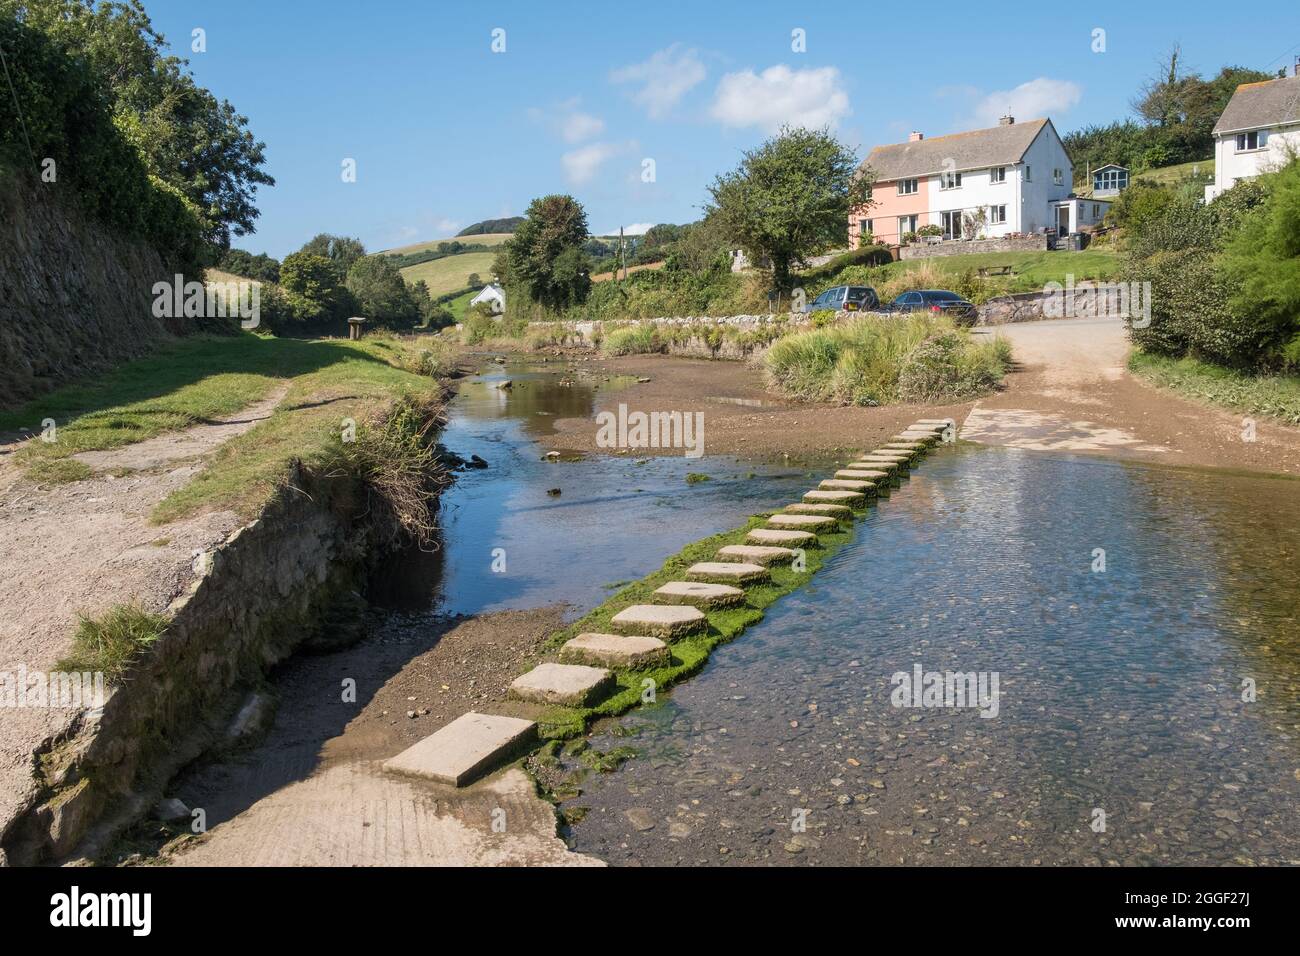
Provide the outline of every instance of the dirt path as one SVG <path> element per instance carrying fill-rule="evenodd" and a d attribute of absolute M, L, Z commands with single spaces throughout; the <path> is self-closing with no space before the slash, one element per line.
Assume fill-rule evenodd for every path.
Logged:
<path fill-rule="evenodd" d="M 191 807 L 202 807 L 207 814 L 208 834 L 169 849 L 162 859 L 174 865 L 361 866 L 436 865 L 600 865 L 596 859 L 571 852 L 557 835 L 555 809 L 536 794 L 532 780 L 517 767 L 461 789 L 385 774 L 380 764 L 475 706 L 500 714 L 507 686 L 537 653 L 538 644 L 563 623 L 563 609 L 555 607 L 461 619 L 390 618 L 361 643 L 337 653 L 297 658 L 276 674 L 277 718 L 265 741 L 242 757 L 200 767 L 177 782 L 176 795 Z M 357 680 L 357 705 L 342 704 L 338 690 L 344 675 Z"/>
<path fill-rule="evenodd" d="M 163 612 L 192 582 L 194 556 L 219 544 L 244 522 L 231 512 L 213 512 L 161 527 L 149 524 L 149 514 L 170 492 L 183 486 L 203 469 L 203 455 L 270 415 L 287 390 L 279 387 L 272 395 L 231 418 L 111 451 L 87 453 L 76 456 L 95 469 L 132 469 L 121 478 L 102 473 L 76 483 L 46 486 L 28 481 L 7 453 L 0 460 L 0 578 L 0 672 L 48 672 L 68 652 L 78 613 L 98 614 L 116 604 L 137 601 L 150 612 Z M 76 712 L 51 708 L 1 707 L 0 712 L 0 834 L 35 795 L 32 752 L 45 740 L 69 727 Z"/>
<path fill-rule="evenodd" d="M 1019 368 L 1007 377 L 1004 391 L 978 402 L 964 421 L 960 437 L 978 442 L 1035 450 L 1097 453 L 1184 466 L 1229 468 L 1300 474 L 1300 431 L 1261 420 L 1257 422 L 1255 442 L 1242 441 L 1243 415 L 1192 402 L 1142 382 L 1126 371 L 1129 344 L 1123 323 L 1113 320 L 1086 319 L 1023 323 L 978 330 L 977 334 L 1001 334 L 1010 339 Z"/>

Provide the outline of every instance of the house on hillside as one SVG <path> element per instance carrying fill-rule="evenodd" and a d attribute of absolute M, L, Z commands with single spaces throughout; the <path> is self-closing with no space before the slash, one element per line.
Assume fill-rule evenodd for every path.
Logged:
<path fill-rule="evenodd" d="M 864 162 L 877 176 L 872 191 L 873 205 L 850 213 L 849 234 L 855 248 L 866 233 L 887 244 L 899 244 L 905 236 L 927 226 L 938 226 L 943 239 L 993 238 L 1050 231 L 1064 236 L 1100 222 L 1110 203 L 1079 198 L 1072 193 L 1072 163 L 1050 118 L 1018 123 L 1008 115 L 995 127 L 926 139 L 922 133 L 913 131 L 907 142 L 875 147 Z M 967 236 L 967 214 L 980 215 L 984 217 L 976 236 Z"/>
<path fill-rule="evenodd" d="M 1107 164 L 1092 171 L 1092 196 L 1098 198 L 1116 196 L 1129 186 L 1129 176 L 1130 172 L 1128 168 L 1117 164 Z"/>
<path fill-rule="evenodd" d="M 1215 138 L 1215 183 L 1205 187 L 1206 202 L 1211 201 L 1241 180 L 1254 177 L 1285 164 L 1292 151 L 1300 152 L 1300 74 L 1289 77 L 1239 85 L 1213 130 Z"/>
<path fill-rule="evenodd" d="M 498 315 L 503 313 L 505 308 L 505 294 L 503 289 L 498 283 L 490 283 L 471 299 L 469 304 L 471 308 L 477 305 L 485 303 L 489 305 L 493 313 Z"/>

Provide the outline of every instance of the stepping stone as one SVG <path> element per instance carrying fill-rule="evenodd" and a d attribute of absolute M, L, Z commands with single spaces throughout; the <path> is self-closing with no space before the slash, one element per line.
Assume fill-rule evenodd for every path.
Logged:
<path fill-rule="evenodd" d="M 737 562 L 762 566 L 791 562 L 797 557 L 796 552 L 790 548 L 784 547 L 749 545 L 728 545 L 719 549 L 717 553 L 718 558 L 726 562 Z"/>
<path fill-rule="evenodd" d="M 654 591 L 654 596 L 663 603 L 689 605 L 699 608 L 710 609 L 736 606 L 744 602 L 745 592 L 738 588 L 722 584 L 699 582 L 675 581 L 664 584 Z"/>
<path fill-rule="evenodd" d="M 945 429 L 950 426 L 955 427 L 956 423 L 954 419 L 923 419 L 916 422 L 909 430 L 919 430 L 923 427 L 933 428 L 940 431 Z"/>
<path fill-rule="evenodd" d="M 875 487 L 874 482 L 863 480 L 835 479 L 824 479 L 819 484 L 819 490 L 836 490 L 857 492 L 868 496 L 874 493 Z"/>
<path fill-rule="evenodd" d="M 458 787 L 464 786 L 497 765 L 507 762 L 531 748 L 537 738 L 535 722 L 517 718 L 468 712 L 384 763 L 382 768 L 388 772 L 419 777 Z"/>
<path fill-rule="evenodd" d="M 860 480 L 875 482 L 889 481 L 889 474 L 883 470 L 855 469 L 842 469 L 835 472 L 835 478 L 839 479 Z"/>
<path fill-rule="evenodd" d="M 627 636 L 603 633 L 582 633 L 564 644 L 560 652 L 561 659 L 569 663 L 635 669 L 668 663 L 671 658 L 667 645 L 659 639 L 643 635 L 631 635 Z"/>
<path fill-rule="evenodd" d="M 818 541 L 816 534 L 805 531 L 762 528 L 756 528 L 748 532 L 745 541 L 759 545 L 790 547 L 812 547 L 817 545 Z"/>
<path fill-rule="evenodd" d="M 887 443 L 881 447 L 887 450 L 922 451 L 928 446 L 924 443 L 911 441 L 897 441 Z"/>
<path fill-rule="evenodd" d="M 838 518 L 851 519 L 852 515 L 852 509 L 846 505 L 822 503 L 801 502 L 788 505 L 782 510 L 786 513 L 791 514 L 825 516 Z M 769 530 L 767 529 L 755 529 L 759 530 Z"/>
<path fill-rule="evenodd" d="M 770 579 L 770 571 L 759 565 L 750 563 L 724 560 L 711 562 L 699 562 L 687 569 L 687 577 L 699 581 L 718 583 L 727 582 L 744 585 L 762 583 Z"/>
<path fill-rule="evenodd" d="M 706 626 L 707 620 L 702 612 L 694 607 L 663 605 L 631 605 L 611 618 L 611 625 L 615 631 L 630 635 L 646 634 L 665 640 L 671 640 L 703 630 Z"/>
<path fill-rule="evenodd" d="M 860 510 L 866 506 L 867 499 L 865 493 L 838 489 L 822 489 L 818 488 L 804 493 L 803 498 L 804 503 L 831 503 L 849 506 Z"/>
<path fill-rule="evenodd" d="M 893 460 L 898 463 L 903 464 L 910 462 L 917 456 L 897 449 L 882 449 L 873 450 L 869 455 L 868 458 L 880 458 L 886 460 Z"/>
<path fill-rule="evenodd" d="M 899 443 L 899 442 L 920 444 L 923 447 L 928 447 L 937 443 L 939 437 L 927 432 L 918 433 L 912 432 L 905 432 L 894 436 L 890 440 L 890 442 Z"/>
<path fill-rule="evenodd" d="M 891 475 L 898 471 L 898 463 L 890 459 L 878 459 L 874 460 L 866 459 L 851 462 L 848 466 L 849 470 L 877 470 Z"/>
<path fill-rule="evenodd" d="M 574 664 L 543 662 L 519 677 L 510 685 L 509 695 L 519 699 L 540 703 L 582 706 L 605 695 L 614 682 L 613 675 L 608 669 Z"/>
<path fill-rule="evenodd" d="M 816 532 L 827 531 L 832 531 L 838 526 L 838 522 L 835 518 L 812 515 L 777 513 L 768 518 L 767 523 L 774 528 L 801 530 Z M 808 492 L 807 495 L 819 494 L 824 495 L 843 495 L 852 493 L 836 492 Z"/>

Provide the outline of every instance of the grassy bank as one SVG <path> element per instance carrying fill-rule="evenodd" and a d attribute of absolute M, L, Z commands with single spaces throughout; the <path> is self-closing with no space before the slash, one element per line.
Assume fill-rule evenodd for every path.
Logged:
<path fill-rule="evenodd" d="M 993 390 L 1004 376 L 1011 358 L 1009 345 L 1000 337 L 978 342 L 946 320 L 914 315 L 908 318 L 866 318 L 790 334 L 776 341 L 764 356 L 764 368 L 771 387 L 802 400 L 869 406 L 905 402 L 943 402 L 969 399 Z"/>
<path fill-rule="evenodd" d="M 1236 411 L 1273 417 L 1292 425 L 1300 425 L 1300 375 L 1259 376 L 1246 374 L 1189 358 L 1174 359 L 1134 350 L 1129 361 L 1130 370 L 1153 384 L 1170 389 L 1187 397 Z"/>
<path fill-rule="evenodd" d="M 187 338 L 89 383 L 56 391 L 17 411 L 0 415 L 0 431 L 25 427 L 39 432 L 44 419 L 56 421 L 55 442 L 29 441 L 16 456 L 30 476 L 41 480 L 78 480 L 90 475 L 90 468 L 71 457 L 80 452 L 110 449 L 229 417 L 285 384 L 287 392 L 269 419 L 217 448 L 210 456 L 208 469 L 159 504 L 152 518 L 162 523 L 204 510 L 230 509 L 249 517 L 283 482 L 293 459 L 323 472 L 348 466 L 347 455 L 359 456 L 374 443 L 394 440 L 376 416 L 396 400 L 423 407 L 437 401 L 449 359 L 439 343 L 374 337 L 357 342 L 342 340 L 307 341 L 245 335 Z M 341 442 L 345 418 L 355 422 L 358 444 Z"/>

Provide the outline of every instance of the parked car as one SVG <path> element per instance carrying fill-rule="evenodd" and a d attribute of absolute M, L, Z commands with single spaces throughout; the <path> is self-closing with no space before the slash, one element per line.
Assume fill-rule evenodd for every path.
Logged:
<path fill-rule="evenodd" d="M 878 309 L 880 304 L 877 294 L 873 288 L 865 286 L 837 286 L 826 290 L 804 308 L 806 312 L 810 312 L 828 309 L 850 311 L 870 311 Z"/>
<path fill-rule="evenodd" d="M 941 290 L 918 290 L 901 294 L 890 304 L 890 311 L 903 313 L 922 312 L 940 313 L 949 316 L 958 326 L 969 327 L 975 325 L 978 320 L 978 311 L 975 305 L 953 292 Z"/>

